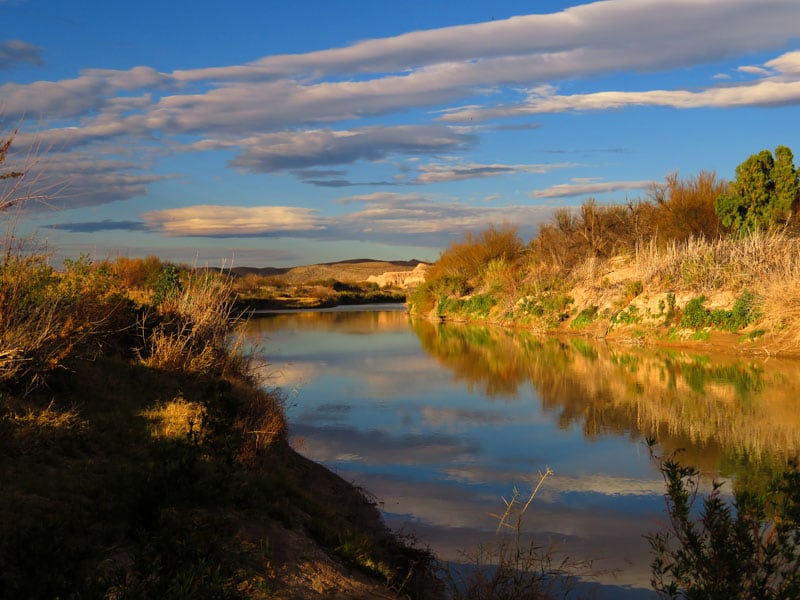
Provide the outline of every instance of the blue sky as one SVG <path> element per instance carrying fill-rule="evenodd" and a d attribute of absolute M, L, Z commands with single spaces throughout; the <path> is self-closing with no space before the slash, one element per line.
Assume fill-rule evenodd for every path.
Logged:
<path fill-rule="evenodd" d="M 0 131 L 19 130 L 11 159 L 31 168 L 22 190 L 47 199 L 27 204 L 25 214 L 14 217 L 19 233 L 33 233 L 61 257 L 86 252 L 97 258 L 153 255 L 187 263 L 287 266 L 359 257 L 432 260 L 453 240 L 494 223 L 516 223 L 527 238 L 560 206 L 575 206 L 590 197 L 606 203 L 646 197 L 650 186 L 674 171 L 685 178 L 707 169 L 728 180 L 748 155 L 783 144 L 800 151 L 800 5 L 796 0 L 614 0 L 600 2 L 326 1 L 195 1 L 0 0 Z"/>

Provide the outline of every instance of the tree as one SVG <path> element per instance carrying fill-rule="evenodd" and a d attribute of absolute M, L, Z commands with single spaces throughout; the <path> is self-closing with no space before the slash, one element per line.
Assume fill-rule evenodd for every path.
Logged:
<path fill-rule="evenodd" d="M 751 156 L 736 168 L 736 179 L 730 183 L 727 193 L 720 195 L 713 206 L 722 223 L 736 234 L 741 234 L 788 223 L 800 197 L 800 170 L 794 167 L 792 150 L 785 146 L 777 146 L 774 157 L 768 149 Z"/>

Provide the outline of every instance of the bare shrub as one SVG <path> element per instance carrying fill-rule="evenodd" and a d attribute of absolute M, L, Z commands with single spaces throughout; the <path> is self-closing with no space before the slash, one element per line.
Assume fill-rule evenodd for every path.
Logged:
<path fill-rule="evenodd" d="M 676 172 L 666 176 L 664 184 L 654 186 L 651 195 L 654 205 L 654 224 L 659 238 L 666 241 L 683 241 L 693 238 L 715 239 L 724 233 L 725 229 L 716 214 L 714 204 L 717 198 L 728 189 L 725 180 L 717 178 L 714 172 L 702 171 L 697 175 L 681 181 Z"/>
<path fill-rule="evenodd" d="M 557 211 L 552 223 L 542 225 L 538 237 L 532 241 L 531 246 L 541 262 L 548 262 L 560 268 L 568 269 L 591 256 L 608 258 L 626 249 L 632 249 L 640 235 L 638 222 L 643 209 L 642 204 L 632 203 L 625 205 L 599 205 L 592 199 L 588 199 L 578 210 L 564 209 Z"/>
<path fill-rule="evenodd" d="M 501 259 L 510 264 L 516 263 L 523 256 L 524 244 L 518 236 L 518 227 L 506 224 L 501 226 L 491 225 L 477 236 L 468 231 L 462 242 L 453 242 L 441 255 L 428 276 L 429 280 L 441 277 L 459 277 L 471 280 L 478 278 L 482 273 L 489 262 L 496 259 Z"/>

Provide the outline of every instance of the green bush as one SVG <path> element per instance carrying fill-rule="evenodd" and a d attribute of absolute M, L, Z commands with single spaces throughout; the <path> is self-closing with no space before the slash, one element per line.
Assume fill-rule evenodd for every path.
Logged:
<path fill-rule="evenodd" d="M 704 295 L 697 297 L 689 301 L 683 313 L 680 323 L 681 327 L 695 329 L 700 329 L 706 327 L 712 327 L 729 331 L 739 331 L 755 321 L 760 317 L 756 308 L 757 298 L 752 292 L 746 291 L 735 301 L 731 310 L 720 309 L 710 310 L 703 306 L 707 299 Z"/>
<path fill-rule="evenodd" d="M 583 329 L 593 322 L 597 315 L 598 310 L 598 306 L 592 306 L 582 310 L 573 320 L 570 324 L 570 327 L 577 330 Z"/>
<path fill-rule="evenodd" d="M 722 491 L 723 483 L 714 482 L 710 494 L 702 498 L 702 507 L 696 506 L 700 493 L 701 473 L 693 467 L 681 465 L 673 455 L 666 458 L 657 456 L 654 451 L 655 441 L 650 440 L 651 456 L 661 472 L 665 482 L 669 525 L 666 530 L 647 535 L 653 556 L 651 564 L 651 582 L 654 589 L 664 598 L 706 599 L 713 600 L 761 599 L 788 600 L 800 597 L 800 474 L 796 460 L 790 461 L 783 473 L 771 481 L 764 492 L 734 491 L 732 504 L 726 503 Z"/>

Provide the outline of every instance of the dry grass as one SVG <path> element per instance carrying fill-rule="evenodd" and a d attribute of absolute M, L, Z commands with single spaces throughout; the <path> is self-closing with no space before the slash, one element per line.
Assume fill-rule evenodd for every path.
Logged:
<path fill-rule="evenodd" d="M 46 263 L 46 254 L 26 254 L 21 247 L 15 245 L 13 236 L 6 236 L 3 261 L 0 265 L 0 382 L 27 379 L 29 388 L 34 386 L 47 371 L 58 366 L 63 358 L 68 355 L 86 329 L 74 331 L 78 324 L 62 313 L 59 298 L 53 296 L 53 275 Z"/>
<path fill-rule="evenodd" d="M 155 438 L 179 440 L 185 440 L 202 433 L 201 429 L 205 416 L 205 410 L 200 403 L 187 401 L 181 395 L 170 401 L 147 409 L 141 413 L 150 423 L 151 435 Z"/>
<path fill-rule="evenodd" d="M 2 435 L 0 446 L 5 448 L 11 455 L 29 455 L 44 447 L 58 446 L 62 440 L 69 439 L 77 433 L 85 432 L 87 428 L 87 423 L 81 416 L 77 407 L 73 406 L 65 409 L 60 409 L 52 402 L 44 408 L 26 408 L 20 411 L 8 410 L 0 415 L 0 431 Z"/>
<path fill-rule="evenodd" d="M 150 367 L 171 370 L 183 370 L 191 372 L 206 372 L 213 369 L 224 371 L 230 369 L 240 370 L 243 366 L 237 350 L 242 341 L 235 339 L 231 345 L 231 334 L 240 317 L 236 312 L 232 278 L 207 271 L 201 272 L 190 272 L 182 290 L 162 304 L 158 310 L 159 323 L 151 330 L 143 323 L 141 329 L 145 347 L 139 351 L 143 364 Z"/>
<path fill-rule="evenodd" d="M 637 250 L 636 266 L 645 281 L 661 284 L 665 289 L 688 289 L 701 292 L 723 289 L 741 289 L 749 287 L 761 287 L 766 282 L 776 279 L 785 282 L 800 279 L 800 240 L 780 232 L 755 232 L 743 238 L 722 238 L 710 241 L 693 237 L 685 242 L 673 242 L 662 249 L 653 243 Z"/>

